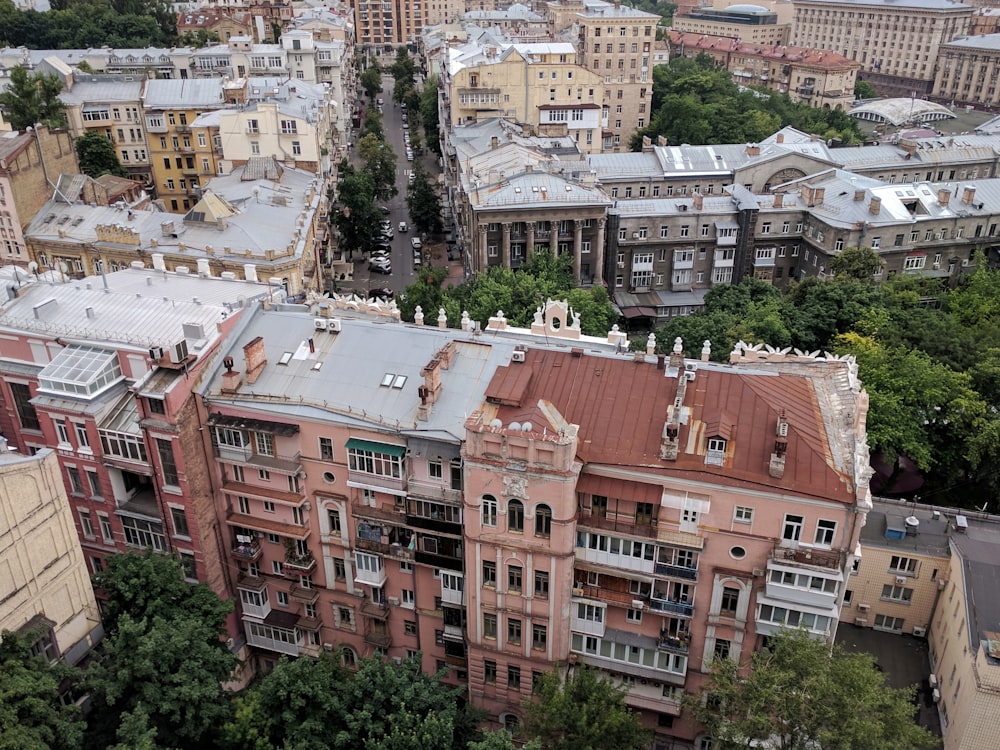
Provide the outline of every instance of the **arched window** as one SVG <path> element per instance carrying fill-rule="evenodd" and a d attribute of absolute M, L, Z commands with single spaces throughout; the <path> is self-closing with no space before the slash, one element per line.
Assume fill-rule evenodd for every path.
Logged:
<path fill-rule="evenodd" d="M 496 498 L 490 495 L 484 495 L 481 502 L 481 525 L 484 527 L 497 527 L 498 503 Z"/>
<path fill-rule="evenodd" d="M 535 535 L 541 537 L 550 537 L 551 533 L 552 513 L 551 508 L 547 505 L 541 504 L 535 507 Z"/>
<path fill-rule="evenodd" d="M 357 660 L 357 656 L 354 650 L 348 646 L 341 646 L 341 655 L 343 666 L 350 668 L 356 666 Z"/>
<path fill-rule="evenodd" d="M 505 713 L 500 715 L 499 719 L 504 728 L 504 730 L 514 735 L 518 730 L 520 726 L 520 720 L 517 715 L 510 713 Z"/>
<path fill-rule="evenodd" d="M 523 533 L 524 527 L 524 508 L 523 503 L 517 500 L 509 500 L 507 513 L 508 517 L 508 531 L 519 533 Z"/>

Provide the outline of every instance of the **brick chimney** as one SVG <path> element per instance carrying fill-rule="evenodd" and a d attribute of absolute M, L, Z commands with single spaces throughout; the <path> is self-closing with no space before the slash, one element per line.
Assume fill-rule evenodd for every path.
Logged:
<path fill-rule="evenodd" d="M 966 186 L 963 190 L 962 199 L 962 203 L 966 205 L 972 205 L 975 197 L 976 192 L 976 188 L 973 186 Z"/>
<path fill-rule="evenodd" d="M 749 142 L 746 146 L 746 154 L 749 156 L 755 157 L 760 155 L 760 149 L 758 144 L 749 144 Z"/>
<path fill-rule="evenodd" d="M 947 188 L 940 188 L 937 193 L 937 199 L 940 206 L 945 207 L 949 206 L 951 195 L 951 190 Z"/>
<path fill-rule="evenodd" d="M 869 214 L 876 216 L 880 214 L 881 206 L 881 199 L 877 197 L 873 196 L 870 201 L 869 206 Z"/>
<path fill-rule="evenodd" d="M 782 479 L 785 467 L 785 460 L 788 444 L 788 423 L 786 419 L 784 410 L 782 410 L 779 416 L 776 427 L 776 437 L 774 445 L 774 452 L 771 454 L 769 464 L 769 475 L 773 478 Z"/>
<path fill-rule="evenodd" d="M 908 139 L 902 139 L 899 144 L 900 148 L 907 154 L 911 156 L 916 152 L 917 148 L 917 141 Z"/>
<path fill-rule="evenodd" d="M 860 202 L 864 200 L 866 192 L 864 189 L 856 189 L 854 192 L 854 202 Z"/>
<path fill-rule="evenodd" d="M 255 383 L 266 364 L 264 341 L 263 337 L 258 336 L 243 347 L 244 355 L 246 366 L 246 379 L 248 384 Z"/>
<path fill-rule="evenodd" d="M 223 393 L 234 393 L 238 391 L 242 383 L 241 373 L 233 370 L 234 362 L 232 356 L 224 356 L 223 363 L 226 369 L 222 376 L 222 384 L 221 389 Z"/>
<path fill-rule="evenodd" d="M 693 196 L 693 206 L 694 210 L 699 211 L 703 210 L 703 195 L 699 192 L 694 192 L 692 198 Z"/>
<path fill-rule="evenodd" d="M 784 134 L 779 132 L 776 136 L 776 143 L 781 144 L 784 142 Z"/>
<path fill-rule="evenodd" d="M 773 207 L 776 208 L 783 208 L 783 194 L 777 192 L 774 196 Z"/>

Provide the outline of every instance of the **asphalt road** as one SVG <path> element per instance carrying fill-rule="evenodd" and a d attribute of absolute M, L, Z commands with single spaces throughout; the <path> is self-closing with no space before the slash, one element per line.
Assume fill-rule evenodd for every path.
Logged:
<path fill-rule="evenodd" d="M 409 216 L 406 201 L 408 178 L 414 163 L 406 159 L 403 130 L 402 110 L 391 102 L 394 85 L 394 79 L 386 74 L 383 78 L 383 124 L 386 142 L 390 145 L 396 156 L 396 186 L 399 193 L 390 200 L 381 204 L 390 208 L 389 218 L 394 234 L 391 244 L 391 260 L 392 274 L 385 275 L 369 270 L 367 261 L 355 263 L 353 286 L 357 289 L 368 289 L 387 286 L 398 294 L 415 281 L 417 269 L 410 240 L 415 234 Z M 437 168 L 433 160 L 422 157 L 422 164 L 431 171 L 432 180 L 436 176 Z M 409 229 L 405 234 L 398 231 L 400 221 L 406 221 Z M 361 164 L 355 149 L 352 160 L 355 164 Z"/>

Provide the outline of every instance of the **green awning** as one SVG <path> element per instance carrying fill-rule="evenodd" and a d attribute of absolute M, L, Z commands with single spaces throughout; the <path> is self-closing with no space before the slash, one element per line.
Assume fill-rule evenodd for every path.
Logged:
<path fill-rule="evenodd" d="M 406 447 L 401 445 L 386 444 L 360 439 L 352 438 L 348 440 L 346 447 L 351 449 L 389 455 L 397 457 L 402 457 L 406 451 Z"/>

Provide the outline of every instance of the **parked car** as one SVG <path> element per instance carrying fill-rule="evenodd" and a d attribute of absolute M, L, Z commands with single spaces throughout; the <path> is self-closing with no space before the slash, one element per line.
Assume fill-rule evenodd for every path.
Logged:
<path fill-rule="evenodd" d="M 416 250 L 422 249 L 422 243 L 419 237 L 411 237 L 411 246 Z"/>
<path fill-rule="evenodd" d="M 391 274 L 391 264 L 386 263 L 372 262 L 369 265 L 369 271 L 371 271 L 387 275 Z"/>
<path fill-rule="evenodd" d="M 408 227 L 407 222 L 403 221 L 400 221 L 398 227 L 398 231 L 401 233 L 405 233 L 408 231 Z"/>
<path fill-rule="evenodd" d="M 406 155 L 408 161 L 413 161 L 414 157 L 414 154 L 412 150 L 408 149 L 407 148 Z"/>
<path fill-rule="evenodd" d="M 408 176 L 408 183 L 413 184 L 415 180 L 415 175 L 412 171 Z"/>
<path fill-rule="evenodd" d="M 380 288 L 373 288 L 368 291 L 368 297 L 373 299 L 390 300 L 394 298 L 394 292 L 391 288 L 382 287 Z"/>
<path fill-rule="evenodd" d="M 413 249 L 413 265 L 416 267 L 421 267 L 423 258 L 421 249 Z"/>
<path fill-rule="evenodd" d="M 383 206 L 379 206 L 380 211 L 385 215 L 391 214 L 390 213 L 390 208 L 386 206 L 382 205 Z"/>

